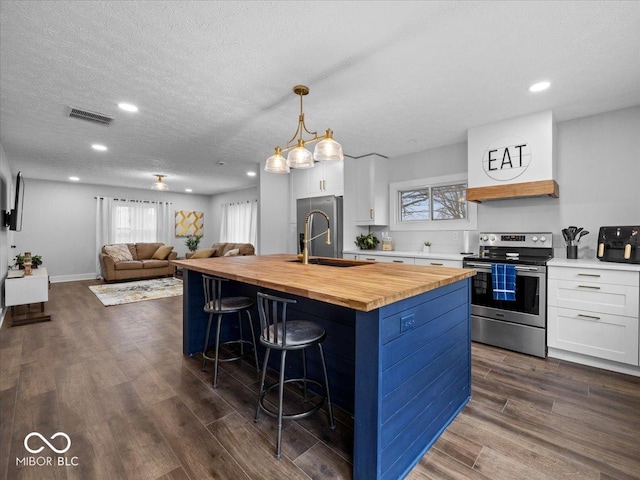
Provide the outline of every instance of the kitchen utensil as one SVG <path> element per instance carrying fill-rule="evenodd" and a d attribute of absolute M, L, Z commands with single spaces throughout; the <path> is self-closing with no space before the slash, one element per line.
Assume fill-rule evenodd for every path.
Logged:
<path fill-rule="evenodd" d="M 579 234 L 576 242 L 579 243 L 580 239 L 584 236 L 590 233 L 588 232 L 590 231 L 582 230 Z"/>
<path fill-rule="evenodd" d="M 568 230 L 565 227 L 562 231 L 563 237 L 567 245 L 570 243 L 569 234 Z"/>

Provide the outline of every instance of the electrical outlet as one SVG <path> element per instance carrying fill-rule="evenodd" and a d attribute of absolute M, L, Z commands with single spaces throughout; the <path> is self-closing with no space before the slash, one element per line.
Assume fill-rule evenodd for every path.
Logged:
<path fill-rule="evenodd" d="M 404 317 L 401 317 L 401 333 L 403 333 L 414 328 L 415 326 L 415 319 L 414 314 L 410 314 Z"/>
<path fill-rule="evenodd" d="M 454 241 L 458 241 L 459 239 L 459 233 L 458 231 L 454 231 L 452 236 Z"/>

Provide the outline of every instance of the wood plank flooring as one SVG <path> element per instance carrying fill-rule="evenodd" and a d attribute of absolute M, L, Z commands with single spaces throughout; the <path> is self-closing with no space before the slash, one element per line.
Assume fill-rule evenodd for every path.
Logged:
<path fill-rule="evenodd" d="M 249 363 L 222 363 L 218 389 L 211 389 L 211 373 L 200 372 L 200 358 L 182 356 L 181 296 L 105 308 L 87 288 L 93 281 L 52 284 L 47 308 L 53 321 L 10 328 L 7 317 L 0 333 L 0 479 L 101 479 L 198 480 L 351 479 L 352 418 L 343 412 L 337 411 L 338 429 L 331 433 L 324 412 L 298 422 L 285 422 L 283 430 L 283 457 L 274 459 L 275 421 L 265 415 L 253 423 L 258 377 Z M 640 479 L 640 379 L 551 359 L 543 360 L 474 343 L 472 400 L 407 477 L 411 480 L 437 479 Z M 16 459 L 30 455 L 22 444 L 27 433 L 36 431 L 48 439 L 56 432 L 66 432 L 73 441 L 65 457 L 77 457 L 76 466 L 17 466 Z M 61 437 L 50 442 L 59 449 L 65 446 Z M 45 446 L 38 438 L 32 438 L 31 447 Z M 39 456 L 52 455 L 47 448 Z"/>

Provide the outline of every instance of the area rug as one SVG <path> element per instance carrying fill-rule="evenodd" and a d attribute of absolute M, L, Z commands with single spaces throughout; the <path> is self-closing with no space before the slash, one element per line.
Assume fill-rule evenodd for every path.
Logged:
<path fill-rule="evenodd" d="M 170 277 L 168 278 L 145 280 L 123 283 L 109 284 L 89 286 L 89 288 L 105 306 L 111 306 L 161 298 L 178 296 L 183 294 L 183 284 L 181 279 Z"/>

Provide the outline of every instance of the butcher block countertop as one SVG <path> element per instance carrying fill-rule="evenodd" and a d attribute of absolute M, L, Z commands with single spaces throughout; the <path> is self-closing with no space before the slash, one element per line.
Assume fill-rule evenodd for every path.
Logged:
<path fill-rule="evenodd" d="M 172 260 L 171 263 L 182 268 L 229 279 L 270 289 L 362 311 L 370 311 L 425 292 L 474 276 L 476 270 L 441 267 L 371 262 L 357 262 L 339 259 L 325 259 L 334 263 L 349 263 L 358 265 L 346 267 L 313 264 L 305 265 L 298 263 L 295 255 L 276 254 L 270 255 L 240 256 L 182 260 Z"/>

